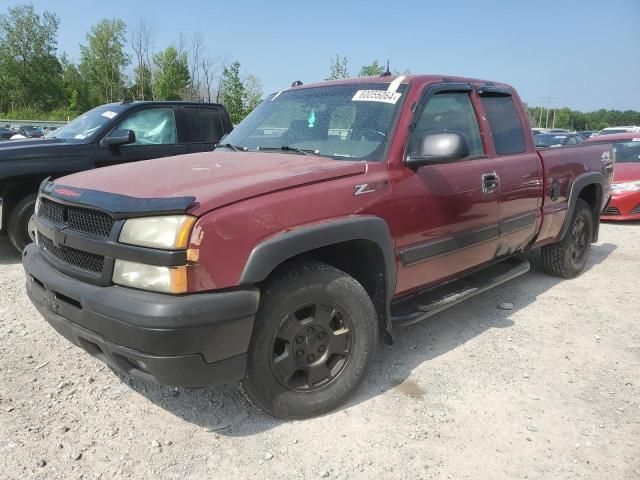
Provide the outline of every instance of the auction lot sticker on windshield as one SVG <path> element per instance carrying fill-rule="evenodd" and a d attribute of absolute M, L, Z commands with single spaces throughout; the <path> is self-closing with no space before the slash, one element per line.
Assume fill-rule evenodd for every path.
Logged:
<path fill-rule="evenodd" d="M 106 117 L 110 119 L 113 119 L 117 114 L 117 112 L 110 111 L 106 111 L 102 113 L 102 116 Z"/>
<path fill-rule="evenodd" d="M 396 92 L 387 90 L 360 90 L 355 93 L 351 101 L 357 101 L 380 102 L 386 103 L 395 104 L 401 96 L 401 93 Z"/>

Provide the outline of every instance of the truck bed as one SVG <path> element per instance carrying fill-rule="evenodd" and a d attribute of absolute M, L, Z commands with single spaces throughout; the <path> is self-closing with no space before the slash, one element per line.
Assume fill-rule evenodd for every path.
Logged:
<path fill-rule="evenodd" d="M 610 184 L 613 177 L 615 159 L 612 144 L 595 144 L 584 143 L 576 145 L 554 148 L 536 149 L 543 163 L 543 181 L 544 191 L 542 207 L 543 223 L 537 243 L 543 243 L 557 239 L 569 207 L 569 198 L 572 186 L 578 177 L 582 175 L 597 173 L 603 173 L 607 179 L 605 183 L 606 191 L 602 192 L 600 210 L 603 209 L 610 195 Z"/>

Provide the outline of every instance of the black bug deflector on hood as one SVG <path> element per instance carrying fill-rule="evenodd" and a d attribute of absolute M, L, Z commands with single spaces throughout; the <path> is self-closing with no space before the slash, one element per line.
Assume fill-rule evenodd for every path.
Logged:
<path fill-rule="evenodd" d="M 119 194 L 79 188 L 62 185 L 46 180 L 40 186 L 39 193 L 45 196 L 65 204 L 82 205 L 98 209 L 110 214 L 113 218 L 118 219 L 153 215 L 167 215 L 184 213 L 197 200 L 192 196 L 157 198 L 140 198 Z"/>

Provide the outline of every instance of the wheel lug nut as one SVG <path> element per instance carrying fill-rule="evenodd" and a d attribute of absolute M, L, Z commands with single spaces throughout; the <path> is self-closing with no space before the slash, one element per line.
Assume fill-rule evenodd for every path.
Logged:
<path fill-rule="evenodd" d="M 309 334 L 313 334 L 314 332 L 314 328 L 312 327 L 308 327 L 307 329 L 307 333 Z"/>
<path fill-rule="evenodd" d="M 325 337 L 325 333 L 323 332 L 319 332 L 317 336 L 318 339 L 323 339 Z"/>
<path fill-rule="evenodd" d="M 327 348 L 323 345 L 320 345 L 318 348 L 318 352 L 320 353 L 324 353 L 326 349 Z"/>
<path fill-rule="evenodd" d="M 309 362 L 313 362 L 315 360 L 315 356 L 313 355 L 308 355 L 307 357 L 307 361 Z"/>
<path fill-rule="evenodd" d="M 302 357 L 304 354 L 305 353 L 301 350 L 297 350 L 296 352 L 296 356 L 298 357 Z"/>
<path fill-rule="evenodd" d="M 296 339 L 296 341 L 299 345 L 300 344 L 304 342 L 304 338 L 302 336 L 298 336 Z"/>

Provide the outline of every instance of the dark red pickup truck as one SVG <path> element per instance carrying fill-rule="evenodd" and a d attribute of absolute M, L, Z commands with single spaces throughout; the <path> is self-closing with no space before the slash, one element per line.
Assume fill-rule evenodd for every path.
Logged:
<path fill-rule="evenodd" d="M 41 186 L 36 215 L 37 243 L 26 248 L 23 259 L 29 296 L 46 320 L 66 338 L 115 368 L 168 385 L 199 386 L 241 380 L 251 401 L 270 414 L 284 418 L 303 418 L 331 410 L 342 403 L 362 382 L 380 338 L 390 342 L 394 326 L 411 324 L 527 271 L 530 265 L 516 254 L 540 247 L 547 272 L 569 278 L 581 273 L 598 233 L 600 212 L 608 201 L 614 160 L 610 145 L 593 144 L 537 151 L 518 94 L 506 84 L 453 77 L 412 75 L 362 78 L 295 86 L 271 95 L 212 151 L 73 174 Z"/>

